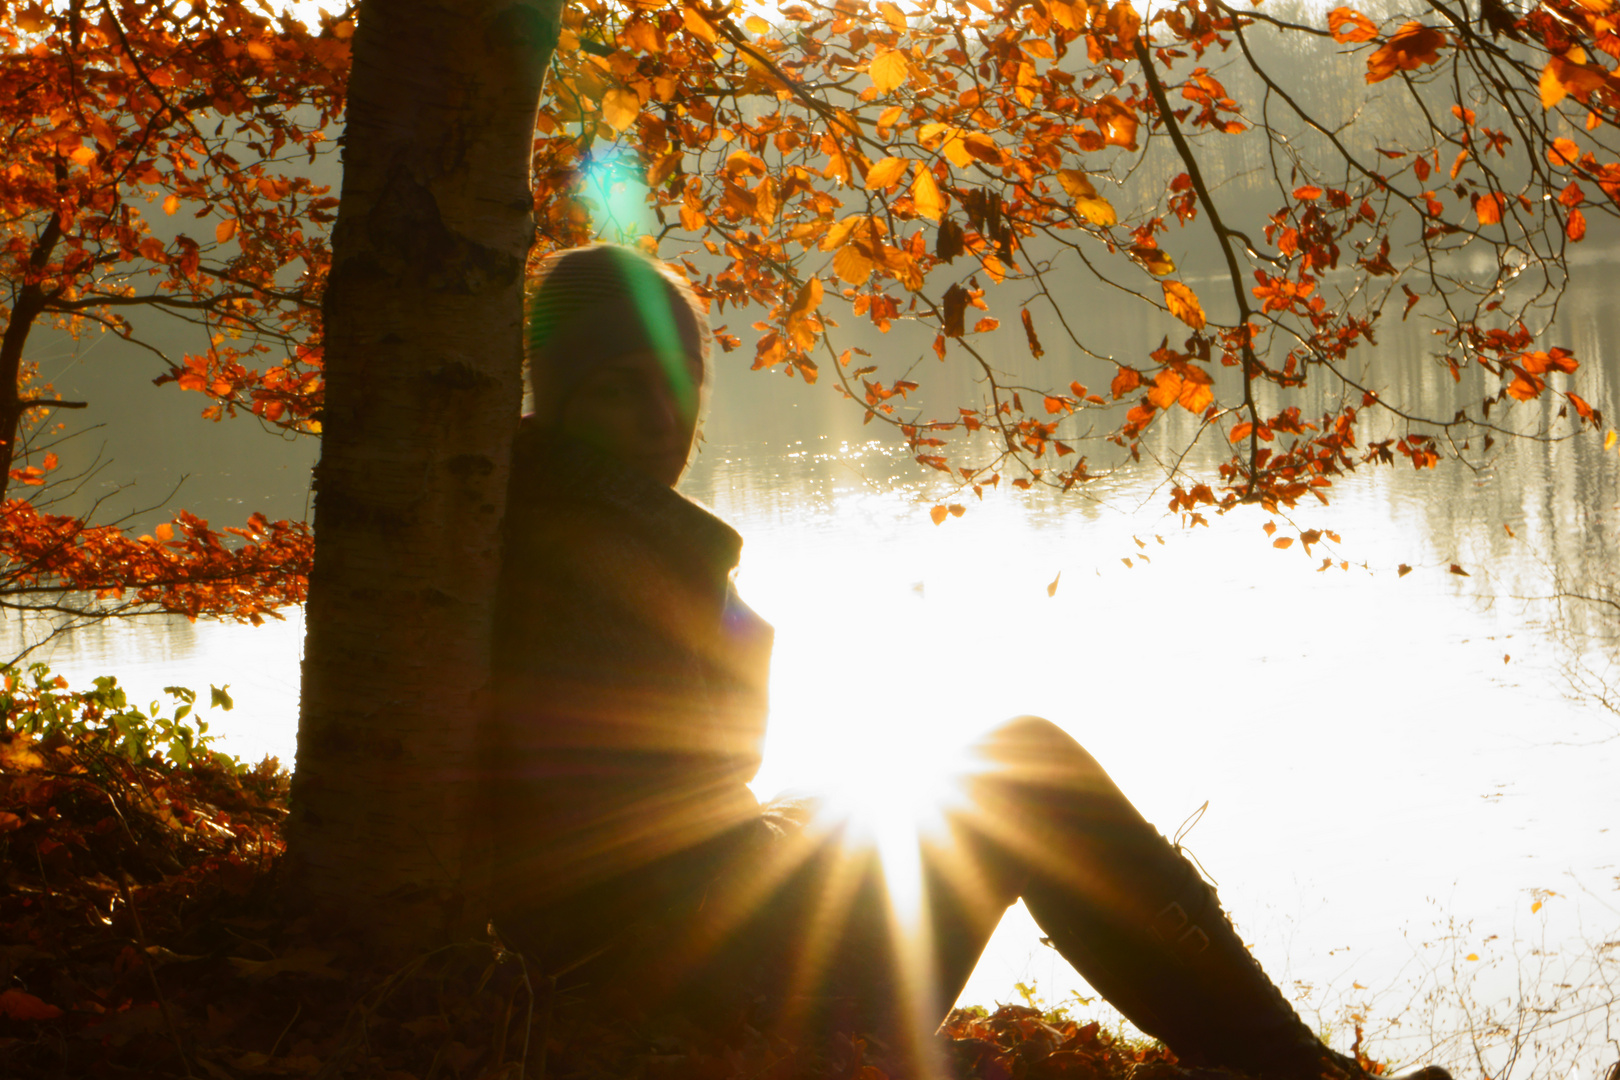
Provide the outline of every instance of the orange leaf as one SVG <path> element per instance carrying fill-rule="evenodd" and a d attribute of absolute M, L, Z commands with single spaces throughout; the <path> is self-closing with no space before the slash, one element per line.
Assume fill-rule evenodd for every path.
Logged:
<path fill-rule="evenodd" d="M 1407 23 L 1368 58 L 1366 80 L 1370 84 L 1380 82 L 1391 77 L 1398 70 L 1413 70 L 1424 65 L 1437 63 L 1439 59 L 1438 50 L 1449 43 L 1445 35 L 1414 20 Z"/>
<path fill-rule="evenodd" d="M 1398 577 L 1404 577 L 1412 571 L 1412 567 L 1404 563 L 1398 565 L 1397 569 Z"/>
<path fill-rule="evenodd" d="M 237 219 L 227 219 L 217 224 L 215 232 L 216 240 L 221 243 L 228 242 L 235 234 L 237 230 Z"/>
<path fill-rule="evenodd" d="M 1156 376 L 1154 387 L 1147 393 L 1147 400 L 1156 408 L 1167 409 L 1179 399 L 1183 384 L 1182 376 L 1171 370 L 1163 370 Z"/>
<path fill-rule="evenodd" d="M 1141 385 L 1141 377 L 1139 372 L 1132 368 L 1122 366 L 1111 383 L 1110 389 L 1113 399 L 1117 400 Z"/>
<path fill-rule="evenodd" d="M 1328 25 L 1334 39 L 1341 43 L 1357 43 L 1371 40 L 1377 36 L 1377 26 L 1370 18 L 1352 9 L 1341 7 L 1328 12 Z"/>
<path fill-rule="evenodd" d="M 1213 393 L 1212 388 L 1209 384 L 1186 379 L 1183 384 L 1177 400 L 1185 408 L 1196 415 L 1202 413 L 1213 400 Z"/>
<path fill-rule="evenodd" d="M 164 213 L 171 216 L 176 213 L 180 205 L 180 200 L 178 196 L 174 194 L 170 194 L 164 200 L 162 206 Z"/>
<path fill-rule="evenodd" d="M 1449 568 L 1449 573 L 1460 576 L 1472 576 L 1458 564 L 1452 563 Z"/>
<path fill-rule="evenodd" d="M 1505 197 L 1500 193 L 1482 195 L 1474 195 L 1473 200 L 1473 206 L 1481 226 L 1496 224 L 1501 221 Z"/>
<path fill-rule="evenodd" d="M 948 513 L 946 506 L 942 505 L 936 505 L 930 509 L 930 515 L 933 522 L 936 526 L 941 524 L 946 520 Z"/>
<path fill-rule="evenodd" d="M 1059 571 L 1052 581 L 1046 587 L 1049 598 L 1055 596 L 1061 577 L 1061 571 Z"/>
<path fill-rule="evenodd" d="M 1585 238 L 1586 232 L 1586 220 L 1583 213 L 1580 209 L 1571 209 L 1566 226 L 1566 234 L 1571 241 L 1578 242 Z"/>
<path fill-rule="evenodd" d="M 1287 549 L 1295 542 L 1293 537 L 1284 536 L 1276 538 L 1272 543 L 1273 547 L 1279 549 Z"/>
<path fill-rule="evenodd" d="M 1305 200 L 1315 200 L 1321 198 L 1324 192 L 1319 186 L 1313 185 L 1305 185 L 1295 189 L 1293 194 L 1296 199 Z"/>
<path fill-rule="evenodd" d="M 1574 166 L 1579 156 L 1579 151 L 1576 143 L 1568 138 L 1556 138 L 1547 151 L 1548 161 L 1555 166 L 1566 167 Z"/>
<path fill-rule="evenodd" d="M 55 1020 L 63 1015 L 61 1009 L 19 989 L 10 988 L 0 993 L 0 1015 L 14 1020 L 31 1021 Z"/>
<path fill-rule="evenodd" d="M 1202 329 L 1206 324 L 1205 314 L 1196 295 L 1190 287 L 1178 281 L 1164 281 L 1162 287 L 1165 301 L 1171 313 L 1194 330 Z"/>
<path fill-rule="evenodd" d="M 622 132 L 633 124 L 640 112 L 641 102 L 638 96 L 632 91 L 621 88 L 615 88 L 606 92 L 602 99 L 602 119 L 616 132 Z"/>

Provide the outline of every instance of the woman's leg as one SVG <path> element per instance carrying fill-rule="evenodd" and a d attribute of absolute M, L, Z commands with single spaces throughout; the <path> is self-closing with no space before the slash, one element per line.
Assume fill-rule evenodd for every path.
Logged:
<path fill-rule="evenodd" d="M 1050 941 L 1087 981 L 1140 1028 L 1164 1041 L 1178 1056 L 1192 1063 L 1238 1069 L 1271 1080 L 1318 1080 L 1324 1076 L 1363 1078 L 1354 1062 L 1323 1047 L 1255 961 L 1220 908 L 1216 894 L 1184 856 L 1143 819 L 1094 759 L 1060 728 L 1040 718 L 1022 717 L 1001 726 L 977 747 L 981 766 L 965 780 L 970 804 L 958 816 L 959 827 L 973 837 L 967 846 L 992 863 L 1022 869 L 1021 896 Z M 1442 1070 L 1431 1070 L 1430 1080 L 1445 1076 Z"/>

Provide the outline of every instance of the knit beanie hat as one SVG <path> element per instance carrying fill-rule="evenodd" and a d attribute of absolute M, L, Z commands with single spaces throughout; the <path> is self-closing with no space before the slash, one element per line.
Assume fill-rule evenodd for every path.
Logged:
<path fill-rule="evenodd" d="M 698 361 L 706 378 L 709 348 L 707 319 L 687 282 L 661 264 L 633 250 L 607 243 L 557 251 L 543 259 L 531 289 L 528 308 L 527 361 L 536 421 L 547 427 L 557 422 L 570 396 L 599 363 L 628 353 L 648 351 L 656 354 L 677 385 L 687 385 L 690 361 Z"/>

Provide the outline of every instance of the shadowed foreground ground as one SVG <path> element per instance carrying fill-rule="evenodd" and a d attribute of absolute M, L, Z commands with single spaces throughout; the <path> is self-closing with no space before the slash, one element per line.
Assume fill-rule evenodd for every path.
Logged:
<path fill-rule="evenodd" d="M 288 780 L 271 762 L 241 774 L 204 754 L 184 769 L 82 728 L 74 736 L 0 733 L 0 1074 L 13 1078 L 336 1076 L 401 1080 L 544 1077 L 554 1080 L 882 1080 L 899 1073 L 885 1047 L 854 1032 L 829 1036 L 817 1045 L 794 1045 L 741 1023 L 702 1029 L 671 1015 L 607 1015 L 560 996 L 553 1002 L 518 957 L 489 940 L 448 947 L 391 973 L 371 970 L 305 920 L 290 919 L 272 906 Z M 990 1015 L 958 1010 L 940 1033 L 942 1056 L 956 1080 L 1174 1080 L 1187 1077 L 1163 1048 L 1123 1043 L 1093 1023 L 1044 1016 L 1036 1009 L 1007 1006 Z"/>

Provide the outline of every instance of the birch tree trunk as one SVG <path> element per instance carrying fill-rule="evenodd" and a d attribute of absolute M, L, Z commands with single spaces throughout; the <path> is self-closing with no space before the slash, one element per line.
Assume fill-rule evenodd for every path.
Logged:
<path fill-rule="evenodd" d="M 557 36 L 562 0 L 366 0 L 357 15 L 343 154 L 344 173 L 325 311 L 326 400 L 315 506 L 317 548 L 308 603 L 301 713 L 288 840 L 293 894 L 329 916 L 335 914 L 386 952 L 401 954 L 482 927 L 479 861 L 468 840 L 477 736 L 489 670 L 490 623 L 510 447 L 519 409 L 523 270 L 533 235 L 530 165 L 537 101 Z"/>

